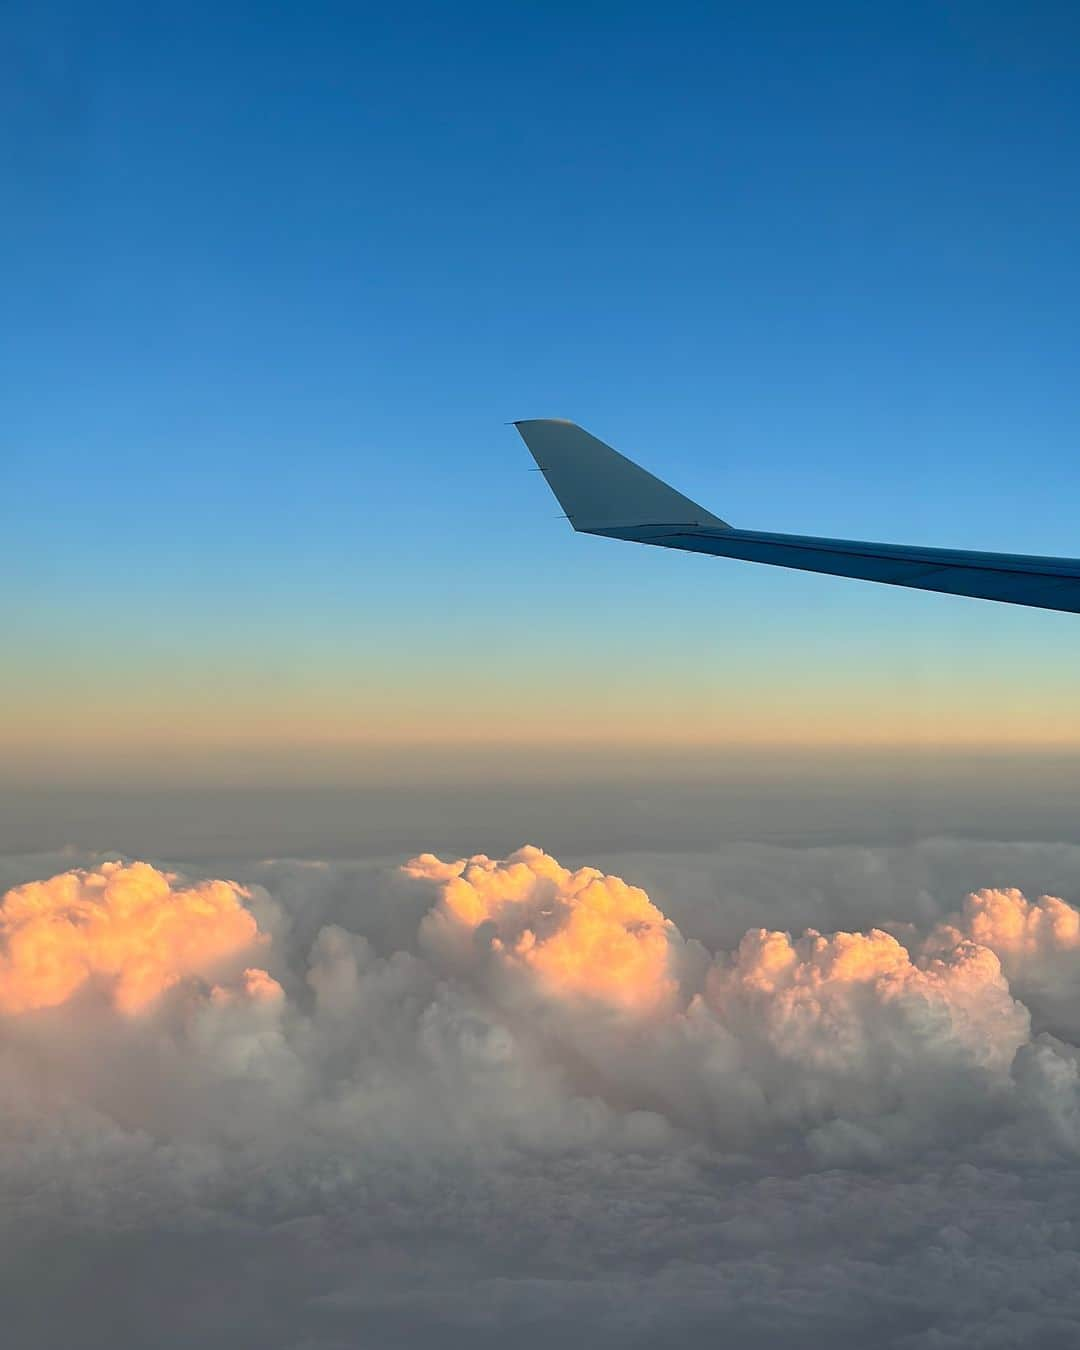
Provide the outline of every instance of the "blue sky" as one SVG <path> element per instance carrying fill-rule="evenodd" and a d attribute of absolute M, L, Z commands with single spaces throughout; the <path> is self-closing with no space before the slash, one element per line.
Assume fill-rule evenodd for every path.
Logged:
<path fill-rule="evenodd" d="M 1080 641 L 1072 618 L 627 548 L 570 535 L 506 421 L 545 414 L 573 417 L 739 525 L 1076 556 L 1080 477 L 1077 313 L 1080 308 L 1080 17 L 1072 5 L 314 5 L 36 7 L 7 20 L 13 53 L 4 101 L 6 303 L 3 562 L 9 576 L 10 728 L 118 736 L 196 726 L 221 688 L 303 739 L 304 706 L 320 702 L 318 740 L 337 719 L 350 735 L 472 736 L 485 715 L 492 735 L 513 741 L 533 710 L 549 735 L 578 693 L 585 710 L 622 698 L 625 737 L 659 705 L 703 710 L 706 738 L 724 735 L 718 708 L 791 684 L 859 692 L 865 737 L 886 706 L 908 727 L 932 703 L 938 723 L 974 697 L 992 726 L 996 701 L 1050 721 L 1067 717 Z"/>

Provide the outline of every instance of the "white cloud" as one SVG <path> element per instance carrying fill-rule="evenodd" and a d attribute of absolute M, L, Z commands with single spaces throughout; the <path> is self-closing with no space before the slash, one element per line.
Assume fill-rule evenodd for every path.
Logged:
<path fill-rule="evenodd" d="M 0 1279 L 0 1299 L 19 1345 L 84 1344 L 347 1345 L 544 1343 L 571 1323 L 594 1344 L 695 1344 L 719 1328 L 737 1345 L 1068 1345 L 1080 1334 L 1074 1213 L 1080 1193 L 1080 918 L 1065 900 L 1026 895 L 1009 883 L 1053 873 L 1080 886 L 1080 853 L 987 846 L 993 890 L 947 896 L 940 881 L 977 865 L 977 847 L 935 844 L 911 850 L 769 850 L 713 858 L 628 860 L 649 891 L 596 868 L 566 868 L 539 850 L 445 862 L 425 854 L 390 873 L 348 864 L 248 864 L 237 880 L 190 880 L 145 864 L 99 863 L 12 889 L 0 910 L 0 1238 L 13 1256 Z M 762 908 L 762 890 L 794 925 L 752 925 L 726 947 L 710 941 L 726 882 L 738 872 L 734 909 Z M 830 917 L 858 914 L 861 924 L 830 932 Z"/>

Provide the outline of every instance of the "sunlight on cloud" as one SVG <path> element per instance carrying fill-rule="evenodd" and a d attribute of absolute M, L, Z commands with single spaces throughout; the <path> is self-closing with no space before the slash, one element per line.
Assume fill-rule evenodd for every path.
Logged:
<path fill-rule="evenodd" d="M 808 1316 L 841 1332 L 854 1289 L 879 1309 L 910 1287 L 941 1326 L 990 1328 L 996 1303 L 972 1313 L 981 1270 L 965 1256 L 974 1241 L 1008 1247 L 1025 1213 L 1023 1242 L 1039 1258 L 1024 1277 L 1048 1299 L 1072 1229 L 1041 1225 L 1040 1169 L 1052 1168 L 1066 1207 L 1080 1180 L 1080 915 L 1065 901 L 1006 888 L 972 893 L 959 911 L 833 932 L 752 926 L 730 950 L 711 950 L 666 917 L 645 891 L 595 867 L 570 868 L 528 846 L 502 859 L 417 857 L 392 871 L 355 873 L 346 863 L 258 863 L 248 869 L 266 885 L 186 879 L 145 863 L 104 862 L 13 887 L 0 908 L 0 1234 L 73 1249 L 129 1233 L 151 1246 L 190 1233 L 198 1279 L 208 1288 L 229 1242 L 286 1289 L 287 1318 L 265 1344 L 348 1344 L 383 1315 L 422 1329 L 529 1323 L 534 1272 L 543 1271 L 543 1310 L 588 1318 L 601 1344 L 621 1343 L 627 1327 L 612 1308 L 650 1318 L 638 1338 L 722 1315 L 743 1341 L 766 1324 L 775 1343 L 796 1343 Z M 199 1321 L 162 1255 L 146 1308 Z M 266 1291 L 224 1264 L 245 1291 L 235 1308 L 243 1325 L 257 1325 Z M 656 855 L 657 887 L 685 880 L 684 860 Z M 320 1318 L 338 1318 L 342 1335 L 319 1340 Z M 858 855 L 863 885 L 882 873 Z M 518 1272 L 508 1283 L 490 1282 L 494 1268 Z M 9 1306 L 22 1291 L 0 1274 Z"/>
<path fill-rule="evenodd" d="M 410 991 L 417 1042 L 453 1058 L 464 1050 L 459 1034 L 494 1053 L 488 1089 L 513 1067 L 503 1089 L 520 1094 L 526 1074 L 538 1090 L 656 1113 L 669 1125 L 736 1148 L 798 1131 L 810 1152 L 883 1154 L 931 1137 L 954 1109 L 1004 1122 L 998 1108 L 1019 1091 L 1010 1076 L 1018 1050 L 1031 1041 L 1031 1013 L 1016 994 L 1072 986 L 1080 937 L 1080 915 L 1058 898 L 1030 901 L 1016 889 L 971 894 L 962 912 L 903 942 L 886 931 L 791 934 L 762 928 L 749 930 L 733 952 L 712 952 L 683 936 L 641 889 L 589 866 L 572 871 L 538 848 L 524 847 L 502 861 L 480 855 L 447 863 L 424 853 L 401 867 L 396 884 L 426 893 L 430 900 L 411 951 L 378 958 L 362 935 L 325 926 L 283 984 L 262 967 L 274 957 L 271 934 L 252 913 L 253 890 L 222 880 L 189 883 L 144 863 L 111 862 L 12 888 L 0 908 L 0 1006 L 9 1017 L 68 1004 L 82 1025 L 96 1017 L 105 1042 L 112 1036 L 105 1007 L 186 1041 L 190 1073 L 228 1058 L 235 1071 L 265 1077 L 266 1019 L 274 1024 L 274 1055 L 291 1083 L 310 1075 L 311 1110 L 320 1098 L 321 1037 L 343 1052 L 391 1013 L 380 997 L 399 980 Z M 237 1016 L 253 1021 L 254 1053 L 237 1052 Z M 316 990 L 315 1021 L 303 1000 L 285 993 L 288 986 Z M 378 1075 L 400 1075 L 403 1065 L 389 1055 Z M 183 1018 L 162 996 L 183 989 Z M 356 1093 L 372 1068 L 357 1061 Z M 351 1024 L 362 1009 L 375 1025 Z"/>
<path fill-rule="evenodd" d="M 679 934 L 642 890 L 590 867 L 571 872 L 539 849 L 526 846 L 503 863 L 481 855 L 448 865 L 426 853 L 405 865 L 406 875 L 437 884 L 440 898 L 421 926 L 421 940 L 438 955 L 454 954 L 468 962 L 478 936 L 485 933 L 493 958 L 510 970 L 533 976 L 538 986 L 556 997 L 592 999 L 625 1008 L 657 1006 L 670 1001 L 676 986 L 670 960 L 671 946 Z"/>
<path fill-rule="evenodd" d="M 125 1013 L 137 1013 L 184 977 L 210 976 L 266 941 L 244 903 L 249 893 L 228 881 L 208 881 L 185 886 L 174 876 L 144 863 L 105 862 L 93 871 L 73 871 L 9 890 L 0 909 L 0 1006 L 10 1013 L 62 1004 L 90 984 L 103 992 Z"/>

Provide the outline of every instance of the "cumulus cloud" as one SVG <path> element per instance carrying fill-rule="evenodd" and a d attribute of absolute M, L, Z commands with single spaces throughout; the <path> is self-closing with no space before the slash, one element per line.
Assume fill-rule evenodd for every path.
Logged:
<path fill-rule="evenodd" d="M 421 925 L 420 941 L 439 960 L 450 960 L 466 969 L 476 966 L 479 945 L 488 945 L 493 958 L 507 973 L 519 972 L 552 998 L 605 1003 L 622 1008 L 653 1009 L 670 1002 L 677 986 L 671 958 L 678 932 L 641 889 L 591 867 L 570 871 L 541 850 L 527 845 L 503 863 L 481 856 L 446 864 L 428 853 L 411 860 L 403 869 L 407 876 L 437 884 L 438 900 Z"/>
<path fill-rule="evenodd" d="M 833 886 L 819 856 L 803 858 L 815 881 L 803 928 L 752 926 L 727 948 L 707 941 L 708 925 L 674 922 L 644 888 L 593 866 L 571 868 L 529 846 L 503 859 L 420 856 L 383 874 L 328 864 L 251 864 L 244 880 L 186 878 L 147 863 L 101 862 L 13 886 L 0 905 L 0 1235 L 9 1254 L 0 1295 L 18 1343 L 277 1345 L 416 1344 L 438 1332 L 440 1344 L 543 1343 L 571 1322 L 594 1344 L 693 1344 L 719 1327 L 738 1345 L 1067 1345 L 1080 1333 L 1072 1204 L 1080 1194 L 1080 915 L 1066 900 L 1005 887 L 971 892 L 950 910 L 919 883 L 908 905 L 861 928 L 823 929 L 821 894 L 840 909 L 856 851 L 832 859 Z M 661 890 L 686 887 L 678 859 L 654 860 Z M 97 1299 L 104 1280 L 124 1315 L 105 1318 Z"/>
<path fill-rule="evenodd" d="M 265 940 L 244 903 L 251 893 L 226 881 L 206 881 L 189 886 L 177 885 L 177 877 L 144 863 L 105 862 L 93 870 L 74 870 L 10 889 L 0 908 L 0 1008 L 9 1013 L 62 1004 L 89 984 L 97 985 L 123 1012 L 136 1013 L 186 976 L 210 976 Z"/>

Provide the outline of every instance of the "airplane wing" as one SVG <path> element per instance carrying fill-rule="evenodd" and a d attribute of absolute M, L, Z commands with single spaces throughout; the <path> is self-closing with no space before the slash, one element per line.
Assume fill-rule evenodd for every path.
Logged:
<path fill-rule="evenodd" d="M 514 423 L 575 530 L 619 539 L 900 586 L 1068 612 L 1080 613 L 1080 560 L 908 546 L 744 530 L 733 527 L 678 492 L 572 422 L 559 419 L 533 419 Z"/>

